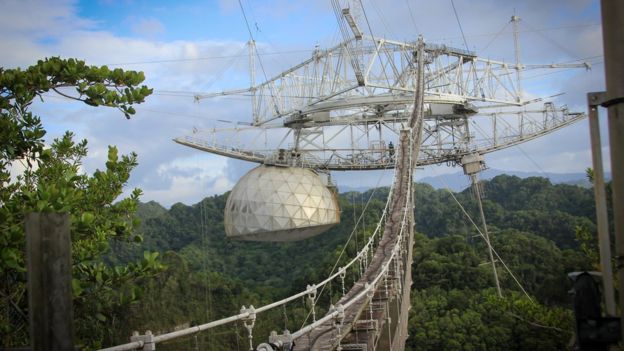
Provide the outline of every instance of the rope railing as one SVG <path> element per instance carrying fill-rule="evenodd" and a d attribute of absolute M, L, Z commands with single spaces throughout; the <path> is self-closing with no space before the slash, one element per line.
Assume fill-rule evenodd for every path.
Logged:
<path fill-rule="evenodd" d="M 304 326 L 297 331 L 291 334 L 292 340 L 299 338 L 325 323 L 340 316 L 344 317 L 344 310 L 366 297 L 370 298 L 378 286 L 382 278 L 386 279 L 393 260 L 397 260 L 397 254 L 401 252 L 401 247 L 408 216 L 410 196 L 406 196 L 406 202 L 403 207 L 401 225 L 395 243 L 389 256 L 385 258 L 380 270 L 372 280 L 366 283 L 364 288 L 347 301 L 336 306 L 331 305 L 327 314 L 317 320 L 314 309 L 318 300 L 317 291 L 339 277 L 343 286 L 342 293 L 345 297 L 344 278 L 348 269 L 364 262 L 365 267 L 369 264 L 368 254 L 373 252 L 375 242 L 388 216 L 389 209 L 395 190 L 396 179 L 392 183 L 384 209 L 373 233 L 368 239 L 366 243 L 350 261 L 317 284 L 308 285 L 306 289 L 298 293 L 285 298 L 257 308 L 250 306 L 241 308 L 241 313 L 207 323 L 176 331 L 159 335 L 154 335 L 149 331 L 142 335 L 135 332 L 131 338 L 131 343 L 114 346 L 100 351 L 120 351 L 142 349 L 154 350 L 156 344 L 191 335 L 220 326 L 235 322 L 242 321 L 249 333 L 250 350 L 253 350 L 252 330 L 254 326 L 257 314 L 285 305 L 290 302 L 306 296 L 311 300 L 313 319 L 312 323 Z M 412 191 L 412 181 L 409 181 L 407 187 L 408 195 Z M 399 176 L 395 170 L 394 178 Z M 361 275 L 364 270 L 360 270 Z"/>
<path fill-rule="evenodd" d="M 396 272 L 401 271 L 398 255 L 407 253 L 407 250 L 402 250 L 402 247 L 405 243 L 405 230 L 409 218 L 408 213 L 412 210 L 411 203 L 411 198 L 413 183 L 411 179 L 411 169 L 414 161 L 412 157 L 413 151 L 413 140 L 410 132 L 410 141 L 408 149 L 409 161 L 408 165 L 409 171 L 405 174 L 401 172 L 395 172 L 395 179 L 392 184 L 394 190 L 394 185 L 401 182 L 400 178 L 408 176 L 409 180 L 406 185 L 406 192 L 405 203 L 401 203 L 402 207 L 401 222 L 396 235 L 394 244 L 389 255 L 383 258 L 380 269 L 375 275 L 373 279 L 364 283 L 364 288 L 359 291 L 352 297 L 340 304 L 330 307 L 330 312 L 320 319 L 312 323 L 289 335 L 291 342 L 305 335 L 307 335 L 317 328 L 321 328 L 329 322 L 334 320 L 334 325 L 337 331 L 335 341 L 339 346 L 343 336 L 343 332 L 348 333 L 357 321 L 358 317 L 354 318 L 346 324 L 343 324 L 345 317 L 345 312 L 350 308 L 355 304 L 359 302 L 364 298 L 370 299 L 369 304 L 369 312 L 372 319 L 372 299 L 382 278 L 387 293 L 387 278 L 392 264 Z M 392 197 L 395 195 L 392 189 L 387 200 L 387 205 L 392 201 Z M 313 348 L 319 345 L 306 345 Z M 385 233 L 384 236 L 390 234 L 392 239 L 392 233 Z M 400 274 L 397 278 L 401 280 Z"/>
<path fill-rule="evenodd" d="M 404 268 L 397 255 L 404 255 L 412 249 L 403 250 L 405 227 L 410 217 L 413 184 L 412 173 L 415 161 L 412 153 L 418 154 L 418 149 L 414 150 L 413 130 L 410 122 L 410 127 L 401 131 L 406 133 L 401 136 L 401 163 L 408 168 L 399 167 L 395 168 L 394 179 L 382 214 L 373 233 L 354 258 L 334 272 L 335 265 L 330 276 L 317 284 L 308 285 L 304 291 L 258 308 L 242 306 L 239 314 L 196 326 L 155 336 L 149 331 L 142 335 L 134 332 L 130 343 L 104 349 L 104 351 L 118 351 L 142 348 L 146 350 L 155 350 L 156 344 L 197 333 L 226 324 L 241 321 L 248 332 L 249 349 L 253 351 L 253 330 L 256 320 L 257 314 L 276 308 L 303 297 L 307 297 L 311 306 L 312 323 L 303 326 L 292 335 L 285 331 L 291 342 L 333 319 L 339 323 L 333 323 L 337 329 L 337 341 L 339 345 L 343 336 L 341 330 L 345 315 L 345 310 L 353 306 L 353 311 L 362 308 L 356 304 L 366 297 L 370 299 L 369 308 L 372 319 L 372 299 L 383 277 L 387 292 L 387 280 L 392 263 L 400 291 L 403 277 L 400 273 Z M 327 314 L 317 320 L 315 306 L 318 300 L 318 289 L 323 288 L 338 277 L 341 281 L 343 297 L 337 307 L 331 305 Z M 345 294 L 344 281 L 347 269 L 354 266 L 357 261 L 360 277 L 350 292 L 351 296 Z M 381 231 L 384 223 L 384 240 L 380 240 L 375 253 L 376 263 L 369 262 L 368 257 L 375 243 L 375 239 Z M 398 229 L 396 219 L 391 219 L 390 211 L 398 215 L 396 206 L 402 206 L 402 217 Z M 359 317 L 353 318 L 349 317 L 346 332 L 350 331 Z M 422 131 L 422 114 L 418 120 L 417 130 Z M 396 187 L 400 187 L 401 193 L 395 195 Z M 266 344 L 261 344 L 258 349 L 266 349 Z M 420 142 L 420 131 L 417 142 Z M 404 203 L 400 197 L 404 196 Z"/>
<path fill-rule="evenodd" d="M 361 262 L 374 248 L 375 240 L 381 231 L 382 226 L 387 216 L 390 200 L 395 187 L 393 182 L 383 212 L 372 235 L 368 239 L 366 243 L 350 261 L 328 277 L 320 282 L 312 285 L 308 285 L 306 289 L 298 293 L 258 308 L 251 306 L 247 308 L 243 306 L 241 313 L 214 321 L 184 329 L 159 335 L 153 335 L 149 331 L 142 335 L 135 332 L 131 338 L 132 342 L 103 349 L 99 351 L 121 351 L 134 350 L 143 348 L 148 344 L 153 344 L 160 343 L 186 336 L 191 335 L 220 326 L 239 321 L 247 321 L 253 319 L 255 322 L 256 314 L 264 312 L 281 306 L 305 296 L 312 296 L 316 297 L 316 292 L 337 278 L 341 279 L 341 283 L 344 284 L 344 277 L 348 269 L 354 266 L 357 262 Z M 302 330 L 309 330 L 313 329 L 321 322 L 326 322 L 330 317 L 325 316 L 300 329 L 295 335 L 302 335 Z M 366 295 L 358 294 L 354 300 L 345 306 L 349 306 L 360 298 Z M 374 280 L 373 286 L 378 282 L 382 274 Z M 336 311 L 328 315 L 334 316 Z M 370 287 L 364 291 L 368 292 L 371 288 Z M 318 300 L 313 299 L 314 303 Z"/>
<path fill-rule="evenodd" d="M 366 284 L 365 288 L 354 297 L 343 304 L 336 306 L 333 311 L 327 314 L 322 318 L 291 334 L 293 341 L 306 334 L 312 330 L 333 319 L 340 313 L 364 297 L 368 296 L 371 291 L 375 291 L 381 278 L 385 276 L 389 269 L 397 253 L 400 252 L 400 248 L 403 243 L 402 240 L 407 217 L 407 208 L 410 206 L 405 206 L 405 209 L 399 234 L 396 242 L 392 250 L 390 255 L 377 276 L 373 280 L 371 283 Z"/>

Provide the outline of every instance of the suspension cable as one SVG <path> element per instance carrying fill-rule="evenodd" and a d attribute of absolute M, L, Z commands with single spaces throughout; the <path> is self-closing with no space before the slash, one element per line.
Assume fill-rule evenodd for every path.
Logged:
<path fill-rule="evenodd" d="M 489 247 L 510 275 L 521 290 L 531 302 L 534 302 L 530 295 L 528 293 L 504 261 L 488 240 L 486 240 L 485 236 L 482 232 L 479 227 L 473 220 L 462 205 L 458 200 L 446 182 L 443 178 L 440 178 L 445 185 L 445 188 L 460 208 L 463 213 L 466 216 Z"/>
<path fill-rule="evenodd" d="M 318 300 L 323 292 L 325 287 L 325 283 L 332 280 L 337 277 L 344 271 L 357 261 L 366 250 L 373 245 L 375 238 L 381 229 L 381 225 L 386 217 L 394 187 L 394 181 L 391 185 L 384 209 L 374 232 L 367 242 L 353 259 L 347 264 L 341 268 L 338 272 L 334 273 L 345 251 L 355 232 L 355 229 L 363 217 L 374 195 L 378 189 L 382 179 L 385 175 L 387 170 L 384 170 L 378 179 L 376 184 L 363 209 L 361 214 L 356 223 L 347 240 L 343 246 L 339 255 L 330 272 L 330 277 L 316 285 L 318 286 L 323 285 L 317 297 Z M 312 313 L 310 311 L 301 326 L 303 327 Z"/>
<path fill-rule="evenodd" d="M 395 257 L 399 253 L 406 225 L 406 221 L 408 217 L 407 212 L 412 210 L 408 204 L 406 203 L 403 207 L 401 223 L 398 235 L 390 254 L 376 277 L 366 285 L 364 289 L 341 306 L 345 310 L 352 305 L 369 294 L 377 285 L 389 269 Z M 301 328 L 300 330 L 292 334 L 293 340 L 298 338 L 306 334 L 328 321 L 337 316 L 340 312 L 339 310 L 335 310 L 327 314 L 322 318 L 313 323 Z M 410 178 L 407 187 L 407 193 L 410 194 L 413 183 Z M 406 195 L 406 201 L 409 202 L 410 197 Z M 390 200 L 393 194 L 392 191 L 388 199 Z"/>
<path fill-rule="evenodd" d="M 457 21 L 462 37 L 463 41 L 467 51 L 471 51 L 470 50 L 467 43 L 465 34 L 464 33 L 459 16 L 458 14 L 453 0 L 451 0 L 451 3 L 455 17 Z"/>

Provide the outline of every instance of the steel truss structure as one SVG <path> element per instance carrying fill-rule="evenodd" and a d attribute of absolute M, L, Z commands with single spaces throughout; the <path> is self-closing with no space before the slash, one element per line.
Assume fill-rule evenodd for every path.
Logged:
<path fill-rule="evenodd" d="M 174 139 L 178 143 L 208 152 L 248 161 L 267 164 L 297 166 L 329 170 L 367 170 L 395 167 L 393 146 L 397 143 L 399 132 L 411 114 L 415 80 L 416 42 L 400 42 L 361 35 L 326 50 L 316 49 L 311 58 L 262 83 L 243 89 L 195 96 L 198 101 L 212 97 L 236 94 L 251 94 L 252 121 L 246 126 L 200 130 L 190 135 Z M 437 44 L 425 44 L 425 122 L 422 150 L 417 165 L 425 165 L 446 162 L 457 163 L 466 154 L 491 152 L 541 136 L 582 119 L 586 115 L 568 111 L 566 107 L 556 107 L 550 102 L 542 103 L 540 99 L 525 100 L 521 87 L 521 73 L 527 70 L 590 67 L 587 63 L 535 65 L 511 64 L 479 57 L 473 52 Z M 255 76 L 254 63 L 255 44 L 252 40 L 249 44 L 252 84 Z"/>

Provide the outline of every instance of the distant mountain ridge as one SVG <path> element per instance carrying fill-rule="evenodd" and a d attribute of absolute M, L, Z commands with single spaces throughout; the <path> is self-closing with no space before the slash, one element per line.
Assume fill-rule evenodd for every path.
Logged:
<path fill-rule="evenodd" d="M 549 179 L 552 184 L 564 184 L 575 185 L 587 188 L 592 187 L 589 182 L 585 173 L 578 172 L 574 173 L 534 172 L 513 171 L 494 169 L 485 169 L 479 176 L 479 180 L 489 180 L 499 175 L 503 175 L 516 176 L 523 179 L 531 177 L 540 177 Z M 463 190 L 469 186 L 470 182 L 468 177 L 464 175 L 462 170 L 454 173 L 435 176 L 424 177 L 416 180 L 416 182 L 429 184 L 436 189 L 444 189 L 448 186 L 453 192 L 458 192 Z M 372 188 L 364 186 L 356 187 L 352 187 L 344 185 L 339 185 L 339 191 L 342 193 L 355 191 L 356 192 L 364 192 Z M 611 181 L 611 175 L 608 171 L 605 176 L 607 181 Z M 386 186 L 389 184 L 384 184 L 380 186 Z"/>
<path fill-rule="evenodd" d="M 522 179 L 532 177 L 540 177 L 549 179 L 554 184 L 564 184 L 577 185 L 586 188 L 591 186 L 585 173 L 572 173 L 532 172 L 512 171 L 493 169 L 486 169 L 478 176 L 482 180 L 489 180 L 499 175 L 505 175 L 516 176 Z M 437 189 L 442 189 L 447 187 L 454 191 L 461 191 L 470 185 L 469 178 L 460 172 L 449 174 L 445 174 L 432 177 L 425 177 L 417 180 L 417 182 L 426 183 Z M 611 180 L 611 174 L 606 172 L 605 176 L 606 180 Z"/>

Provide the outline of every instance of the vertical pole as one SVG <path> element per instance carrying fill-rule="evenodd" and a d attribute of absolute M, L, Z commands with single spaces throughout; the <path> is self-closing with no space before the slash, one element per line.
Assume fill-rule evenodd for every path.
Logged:
<path fill-rule="evenodd" d="M 492 245 L 490 244 L 489 234 L 482 204 L 481 193 L 476 173 L 471 175 L 471 181 L 477 201 L 481 219 L 483 228 L 483 232 L 488 249 L 489 255 L 491 261 L 495 283 L 496 285 L 498 296 L 502 298 L 502 293 L 498 277 L 497 270 L 494 258 Z"/>
<path fill-rule="evenodd" d="M 256 98 L 255 75 L 255 42 L 252 38 L 248 43 L 249 57 L 250 84 L 252 106 L 252 115 L 254 126 L 259 122 L 258 119 L 256 104 L 257 104 Z"/>
<path fill-rule="evenodd" d="M 611 161 L 614 221 L 616 245 L 617 271 L 619 283 L 619 298 L 620 304 L 624 304 L 624 215 L 624 157 L 624 32 L 622 24 L 624 20 L 624 2 L 620 0 L 601 0 L 601 7 L 604 54 L 605 58 L 606 98 L 605 104 L 608 109 L 609 133 Z M 623 337 L 624 335 L 624 323 L 621 324 Z"/>
<path fill-rule="evenodd" d="M 513 25 L 514 44 L 515 58 L 516 69 L 517 93 L 517 102 L 522 102 L 523 97 L 522 93 L 521 70 L 522 70 L 520 56 L 519 30 L 518 26 L 519 20 L 520 22 L 520 17 L 514 15 L 510 18 Z"/>
<path fill-rule="evenodd" d="M 593 181 L 595 198 L 596 214 L 598 233 L 601 269 L 603 277 L 603 286 L 606 312 L 608 316 L 615 316 L 616 312 L 616 308 L 614 295 L 613 278 L 611 263 L 611 253 L 609 232 L 607 206 L 601 146 L 601 141 L 597 106 L 596 102 L 591 100 L 596 99 L 596 93 L 589 93 L 588 96 L 589 121 L 594 177 Z"/>
<path fill-rule="evenodd" d="M 25 226 L 27 245 L 28 285 L 31 350 L 36 351 L 62 351 L 74 349 L 73 338 L 73 316 L 71 274 L 71 245 L 69 225 L 69 218 L 68 214 L 44 213 L 29 213 L 25 219 Z"/>

